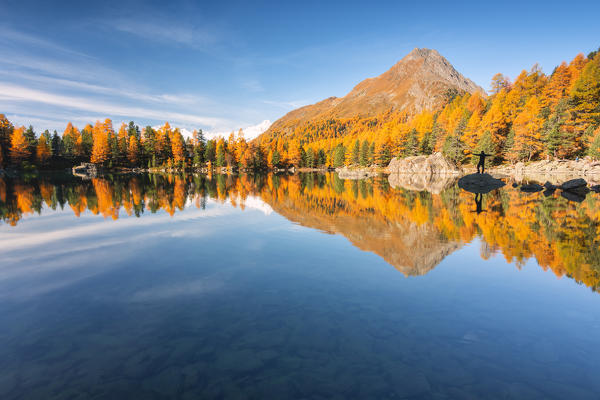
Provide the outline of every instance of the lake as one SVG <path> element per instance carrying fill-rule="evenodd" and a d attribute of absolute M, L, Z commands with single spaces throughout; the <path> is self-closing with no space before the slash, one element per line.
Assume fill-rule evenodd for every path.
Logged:
<path fill-rule="evenodd" d="M 449 181 L 422 191 L 391 184 L 385 176 L 352 182 L 331 174 L 245 176 L 157 175 L 115 176 L 88 180 L 62 175 L 0 179 L 0 399 L 89 399 L 304 398 L 308 399 L 385 398 L 599 399 L 600 389 L 600 195 L 592 193 L 579 204 L 555 194 L 523 193 L 509 185 L 483 196 L 481 202 Z"/>

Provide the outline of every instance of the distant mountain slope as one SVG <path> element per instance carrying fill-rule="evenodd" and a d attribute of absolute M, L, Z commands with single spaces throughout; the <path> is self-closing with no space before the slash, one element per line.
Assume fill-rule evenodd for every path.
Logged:
<path fill-rule="evenodd" d="M 356 116 L 373 116 L 389 110 L 400 111 L 406 111 L 409 115 L 413 115 L 425 109 L 431 109 L 441 105 L 445 99 L 445 95 L 450 88 L 462 93 L 467 92 L 484 91 L 479 86 L 461 74 L 442 56 L 435 50 L 416 48 L 387 71 L 377 77 L 365 79 L 354 87 L 352 91 L 342 98 L 331 97 L 312 105 L 305 106 L 290 112 L 275 122 L 265 134 L 278 131 L 290 131 L 293 126 L 318 119 L 329 118 L 348 118 Z"/>

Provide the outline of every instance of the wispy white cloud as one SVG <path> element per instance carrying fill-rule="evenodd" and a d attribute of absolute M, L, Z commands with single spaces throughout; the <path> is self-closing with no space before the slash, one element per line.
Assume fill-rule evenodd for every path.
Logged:
<path fill-rule="evenodd" d="M 135 91 L 127 88 L 106 86 L 68 79 L 44 76 L 42 75 L 17 71 L 0 71 L 0 75 L 4 75 L 12 80 L 18 79 L 46 84 L 56 88 L 69 88 L 98 94 L 111 95 L 128 98 L 138 101 L 187 105 L 205 105 L 213 102 L 209 99 L 198 95 L 169 93 L 159 94 L 154 94 L 142 91 Z"/>
<path fill-rule="evenodd" d="M 17 31 L 6 28 L 0 28 L 0 43 L 13 46 L 15 45 L 20 46 L 24 44 L 33 47 L 40 48 L 69 55 L 91 59 L 93 59 L 93 57 L 83 53 L 67 48 L 45 39 L 27 34 L 21 31 Z"/>
<path fill-rule="evenodd" d="M 15 124 L 33 125 L 38 132 L 47 129 L 63 129 L 67 122 L 84 124 L 108 117 L 115 122 L 134 120 L 141 125 L 154 125 L 166 121 L 181 128 L 184 135 L 189 136 L 193 129 L 202 128 L 210 135 L 226 134 L 243 126 L 246 136 L 250 139 L 259 135 L 271 124 L 268 120 L 252 126 L 252 120 L 260 120 L 261 115 L 253 113 L 251 109 L 222 104 L 217 97 L 210 97 L 188 92 L 159 92 L 137 83 L 135 79 L 109 67 L 105 62 L 52 42 L 44 38 L 0 28 L 0 32 L 6 35 L 0 38 L 0 53 L 4 54 L 0 59 L 0 111 L 8 115 Z M 156 40 L 198 46 L 217 42 L 219 29 L 207 28 L 198 28 L 189 24 L 165 22 L 151 16 L 140 21 L 117 19 L 109 27 L 120 32 L 151 36 Z M 257 79 L 249 79 L 241 83 L 247 90 L 255 92 L 264 90 Z"/>
<path fill-rule="evenodd" d="M 255 92 L 260 92 L 264 91 L 264 89 L 260 82 L 256 79 L 247 79 L 242 82 L 242 87 L 250 91 Z"/>
<path fill-rule="evenodd" d="M 306 105 L 311 103 L 307 100 L 299 100 L 285 101 L 281 101 L 263 100 L 262 102 L 265 104 L 276 106 L 282 108 L 292 110 L 290 109 L 295 109 Z"/>
<path fill-rule="evenodd" d="M 137 291 L 132 294 L 129 299 L 132 302 L 143 302 L 163 300 L 184 296 L 192 296 L 216 292 L 222 290 L 225 284 L 221 281 L 213 278 L 207 278 L 190 281 L 185 281 L 160 285 Z"/>
<path fill-rule="evenodd" d="M 109 27 L 118 31 L 131 34 L 147 40 L 170 43 L 174 43 L 191 47 L 201 49 L 214 44 L 218 41 L 219 37 L 214 30 L 210 30 L 203 27 L 195 26 L 177 21 L 167 21 L 150 17 L 142 18 L 121 18 L 113 20 L 109 23 Z"/>
<path fill-rule="evenodd" d="M 82 97 L 71 96 L 56 94 L 45 91 L 37 90 L 13 84 L 0 82 L 0 103 L 6 101 L 5 107 L 11 102 L 28 101 L 46 104 L 114 116 L 121 116 L 141 118 L 156 120 L 168 120 L 175 123 L 198 124 L 214 127 L 225 125 L 228 122 L 219 118 L 199 116 L 197 115 L 165 111 L 157 109 L 122 105 L 98 101 Z"/>
<path fill-rule="evenodd" d="M 111 222 L 105 221 L 100 217 L 95 215 L 87 215 L 87 223 L 62 229 L 55 229 L 51 227 L 41 231 L 29 231 L 21 233 L 0 233 L 1 243 L 0 254 L 5 261 L 10 261 L 11 254 L 16 254 L 20 257 L 27 257 L 29 250 L 38 247 L 45 247 L 57 241 L 68 241 L 74 238 L 78 238 L 82 241 L 91 237 L 98 239 L 101 235 L 120 230 L 152 226 L 156 232 L 160 232 L 158 226 L 176 221 L 181 222 L 199 220 L 219 216 L 225 216 L 237 212 L 236 209 L 217 207 L 209 209 L 193 209 L 171 216 L 165 213 L 153 215 L 146 215 L 142 218 L 126 217 Z M 3 268 L 0 268 L 0 281 L 5 278 L 3 274 Z M 138 234 L 144 235 L 147 230 Z M 72 214 L 67 216 L 72 219 Z M 111 238 L 108 243 L 113 243 Z"/>

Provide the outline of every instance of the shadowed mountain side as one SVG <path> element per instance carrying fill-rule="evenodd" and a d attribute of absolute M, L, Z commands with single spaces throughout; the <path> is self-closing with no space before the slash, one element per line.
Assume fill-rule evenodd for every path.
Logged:
<path fill-rule="evenodd" d="M 456 175 L 441 175 L 435 174 L 431 175 L 425 174 L 409 174 L 393 173 L 388 176 L 388 182 L 392 188 L 401 188 L 413 191 L 426 191 L 435 194 L 439 194 L 443 191 L 453 186 L 456 182 L 458 178 Z"/>
<path fill-rule="evenodd" d="M 337 215 L 318 213 L 307 213 L 302 209 L 297 209 L 292 201 L 284 199 L 276 203 L 269 203 L 274 211 L 288 219 L 303 226 L 319 230 L 331 234 L 341 234 L 359 249 L 377 254 L 406 276 L 415 276 L 424 275 L 435 268 L 445 257 L 462 247 L 462 243 L 445 240 L 439 232 L 433 225 L 426 223 L 419 225 L 408 220 L 392 222 L 372 218 L 368 215 L 363 216 Z"/>

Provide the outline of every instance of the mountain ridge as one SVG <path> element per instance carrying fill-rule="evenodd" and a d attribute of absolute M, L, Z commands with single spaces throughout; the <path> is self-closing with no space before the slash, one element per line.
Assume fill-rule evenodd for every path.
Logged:
<path fill-rule="evenodd" d="M 414 115 L 426 109 L 432 109 L 443 104 L 447 91 L 453 89 L 460 93 L 479 91 L 485 93 L 483 89 L 457 71 L 448 60 L 435 50 L 423 48 L 415 48 L 385 72 L 375 77 L 366 78 L 353 87 L 349 93 L 342 97 L 332 96 L 313 104 L 304 106 L 291 111 L 273 123 L 263 136 L 281 130 L 285 135 L 291 132 L 293 126 L 312 121 L 325 118 L 351 118 L 356 116 L 369 117 L 389 110 L 405 112 L 409 115 Z"/>

